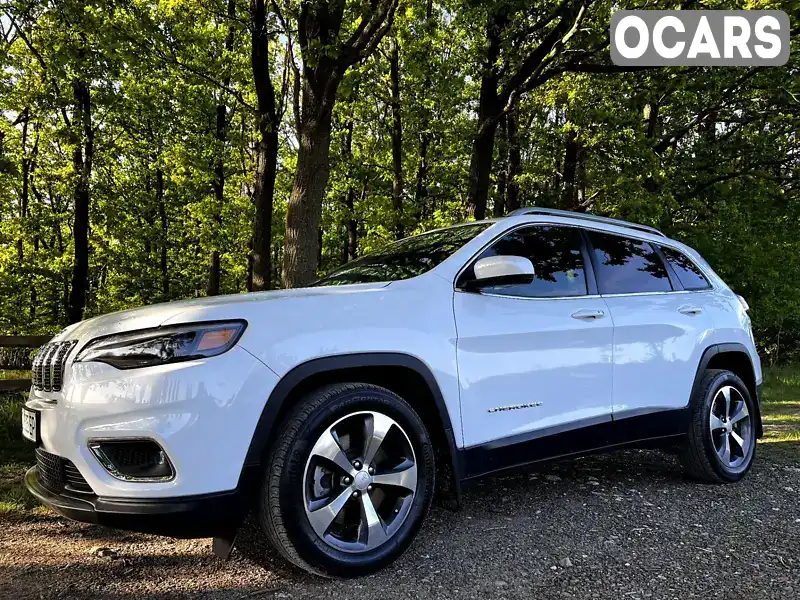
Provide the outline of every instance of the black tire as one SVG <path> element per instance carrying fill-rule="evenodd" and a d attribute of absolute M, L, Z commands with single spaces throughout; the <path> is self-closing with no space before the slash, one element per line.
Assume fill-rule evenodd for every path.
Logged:
<path fill-rule="evenodd" d="M 434 448 L 423 422 L 409 404 L 388 389 L 369 384 L 348 383 L 329 385 L 313 391 L 301 400 L 280 427 L 280 433 L 270 450 L 261 487 L 257 511 L 258 520 L 269 541 L 288 561 L 305 570 L 326 577 L 353 577 L 369 574 L 391 563 L 407 549 L 418 531 L 430 507 L 434 489 Z M 413 449 L 417 468 L 417 486 L 404 520 L 388 540 L 376 548 L 359 553 L 345 552 L 328 544 L 315 532 L 306 513 L 305 470 L 315 443 L 324 432 L 340 419 L 361 411 L 374 411 L 390 417 L 403 429 Z"/>
<path fill-rule="evenodd" d="M 739 481 L 750 469 L 755 456 L 756 445 L 755 424 L 755 406 L 745 383 L 736 374 L 725 370 L 709 369 L 705 373 L 690 403 L 691 417 L 688 434 L 679 451 L 679 457 L 686 473 L 691 479 L 711 483 L 727 483 Z M 721 460 L 717 452 L 711 430 L 711 418 L 712 404 L 719 391 L 729 385 L 738 392 L 746 405 L 749 415 L 751 431 L 742 455 L 742 463 L 735 468 L 731 468 Z"/>

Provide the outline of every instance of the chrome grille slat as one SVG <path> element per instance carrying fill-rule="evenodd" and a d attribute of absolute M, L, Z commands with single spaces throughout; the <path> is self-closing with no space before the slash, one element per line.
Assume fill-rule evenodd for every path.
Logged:
<path fill-rule="evenodd" d="M 34 358 L 31 369 L 32 375 L 32 382 L 34 387 L 38 389 L 41 385 L 40 380 L 38 375 L 39 373 L 38 369 L 41 362 L 42 352 L 41 347 Z"/>
<path fill-rule="evenodd" d="M 52 386 L 54 391 L 60 391 L 62 386 L 63 379 L 65 368 L 66 359 L 70 352 L 77 342 L 75 341 L 71 341 L 69 342 L 63 342 L 55 356 L 54 361 L 54 369 Z"/>
<path fill-rule="evenodd" d="M 52 374 L 53 370 L 52 359 L 58 348 L 58 344 L 51 344 L 43 359 L 43 385 L 44 391 L 52 392 Z"/>
<path fill-rule="evenodd" d="M 45 371 L 48 358 L 50 351 L 51 346 L 48 344 L 42 348 L 42 360 L 40 361 L 39 370 L 38 368 L 41 389 L 45 389 L 45 378 L 46 374 Z"/>
<path fill-rule="evenodd" d="M 42 347 L 35 358 L 32 367 L 32 384 L 35 389 L 48 392 L 61 390 L 64 375 L 66 360 L 77 342 L 72 341 L 49 343 Z"/>

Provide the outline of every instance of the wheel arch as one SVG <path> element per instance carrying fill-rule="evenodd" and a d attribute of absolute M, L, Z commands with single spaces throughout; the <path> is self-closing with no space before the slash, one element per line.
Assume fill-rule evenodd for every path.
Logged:
<path fill-rule="evenodd" d="M 260 466 L 277 430 L 295 402 L 307 392 L 327 384 L 345 382 L 371 383 L 389 389 L 405 399 L 420 416 L 431 436 L 438 459 L 437 487 L 439 492 L 450 492 L 455 500 L 455 509 L 461 504 L 460 482 L 462 474 L 459 451 L 456 445 L 451 419 L 438 383 L 429 367 L 416 357 L 401 353 L 358 353 L 315 358 L 296 366 L 283 376 L 271 393 L 257 424 L 247 453 L 243 470 L 252 470 Z M 442 471 L 442 459 L 449 466 L 450 478 Z"/>
<path fill-rule="evenodd" d="M 755 370 L 749 353 L 745 345 L 740 343 L 732 342 L 712 345 L 705 350 L 700 360 L 692 389 L 692 397 L 694 397 L 706 369 L 722 369 L 730 371 L 737 375 L 745 384 L 752 397 L 757 415 L 755 420 L 757 437 L 762 437 L 763 431 L 761 416 L 761 390 L 755 379 Z"/>

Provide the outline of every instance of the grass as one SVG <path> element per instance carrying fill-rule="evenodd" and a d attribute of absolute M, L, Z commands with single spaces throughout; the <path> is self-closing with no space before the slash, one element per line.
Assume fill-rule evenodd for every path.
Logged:
<path fill-rule="evenodd" d="M 27 493 L 22 482 L 25 471 L 34 461 L 33 446 L 21 438 L 21 407 L 27 395 L 23 393 L 0 393 L 0 514 L 19 515 L 29 514 L 37 506 L 37 502 Z M 800 442 L 800 363 L 789 366 L 765 369 L 762 414 L 766 436 L 760 441 L 772 444 L 782 442 Z M 793 455 L 797 453 L 797 443 L 790 443 L 785 446 L 786 452 Z"/>
<path fill-rule="evenodd" d="M 28 370 L 16 370 L 0 369 L 0 380 L 13 379 L 29 379 L 32 373 Z"/>
<path fill-rule="evenodd" d="M 34 461 L 32 445 L 22 439 L 21 434 L 21 407 L 27 394 L 15 393 L 0 393 L 0 514 L 11 514 L 27 512 L 38 504 L 24 488 L 22 481 L 26 470 Z"/>
<path fill-rule="evenodd" d="M 786 366 L 766 369 L 764 375 L 764 381 L 762 415 L 765 431 L 764 442 L 800 442 L 800 363 Z"/>

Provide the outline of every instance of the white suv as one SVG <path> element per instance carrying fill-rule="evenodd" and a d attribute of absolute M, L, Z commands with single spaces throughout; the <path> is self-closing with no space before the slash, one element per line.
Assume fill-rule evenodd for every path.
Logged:
<path fill-rule="evenodd" d="M 649 227 L 588 215 L 528 207 L 503 218 L 446 228 L 396 242 L 381 252 L 351 262 L 308 288 L 176 302 L 89 319 L 64 330 L 35 359 L 32 390 L 23 415 L 23 434 L 36 443 L 37 463 L 26 475 L 27 488 L 39 499 L 67 517 L 121 528 L 180 536 L 215 536 L 215 552 L 227 555 L 244 514 L 253 509 L 267 538 L 284 557 L 311 572 L 339 576 L 362 575 L 390 563 L 411 543 L 429 507 L 436 487 L 457 504 L 462 486 L 480 477 L 546 460 L 630 446 L 677 449 L 688 476 L 717 483 L 738 481 L 750 468 L 761 429 L 760 408 L 761 369 L 744 300 L 734 294 L 695 251 Z"/>

